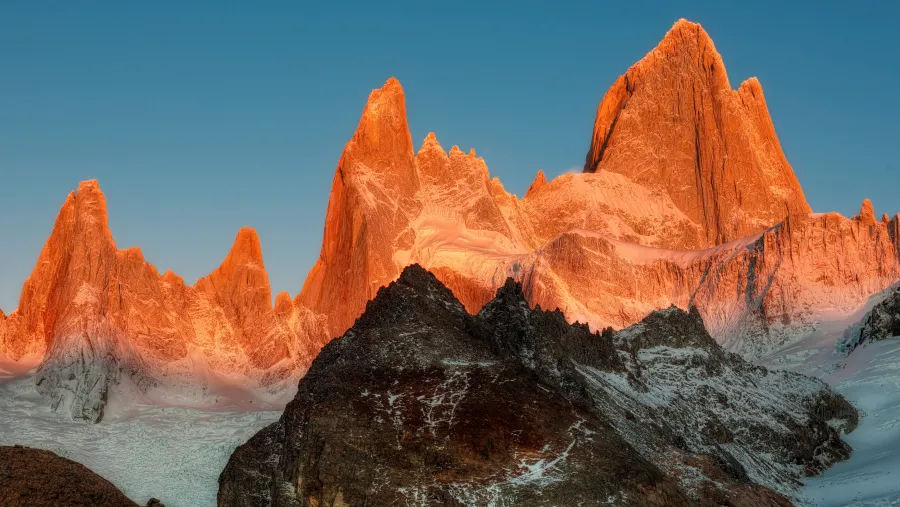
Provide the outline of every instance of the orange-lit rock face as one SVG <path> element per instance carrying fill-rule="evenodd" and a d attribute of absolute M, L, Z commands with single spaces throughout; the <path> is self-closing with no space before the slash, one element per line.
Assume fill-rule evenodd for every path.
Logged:
<path fill-rule="evenodd" d="M 747 80 L 736 90 L 732 90 L 721 58 L 707 34 L 699 25 L 681 20 L 669 32 L 658 46 L 616 81 L 599 106 L 585 166 L 585 172 L 614 172 L 650 190 L 667 196 L 696 229 L 696 234 L 684 237 L 684 241 L 659 246 L 682 249 L 712 246 L 758 232 L 792 214 L 810 212 L 802 191 L 782 151 L 768 112 L 760 83 L 754 78 Z"/>
<path fill-rule="evenodd" d="M 398 234 L 418 211 L 419 202 L 415 198 L 419 186 L 406 115 L 404 94 L 399 82 L 391 78 L 381 89 L 372 92 L 355 134 L 344 150 L 334 177 L 326 218 L 322 251 L 319 260 L 312 269 L 297 300 L 306 306 L 314 302 L 316 310 L 328 316 L 333 336 L 339 334 L 351 324 L 356 315 L 345 314 L 344 308 L 362 308 L 380 286 L 389 283 L 395 275 L 393 251 L 409 248 L 411 237 Z"/>
<path fill-rule="evenodd" d="M 231 324 L 235 342 L 249 357 L 253 366 L 267 368 L 289 356 L 288 345 L 292 338 L 291 333 L 279 328 L 272 305 L 272 297 L 267 274 L 264 266 L 259 238 L 253 228 L 245 227 L 239 231 L 232 249 L 221 266 L 206 277 L 199 279 L 194 288 L 223 311 L 227 320 Z"/>
<path fill-rule="evenodd" d="M 0 354 L 17 361 L 27 355 L 46 356 L 37 377 L 39 389 L 55 397 L 68 389 L 85 399 L 101 399 L 108 383 L 117 382 L 122 371 L 127 371 L 140 386 L 154 385 L 175 374 L 194 375 L 195 361 L 201 358 L 213 371 L 244 374 L 252 382 L 266 387 L 303 372 L 326 339 L 324 320 L 301 307 L 282 308 L 278 315 L 272 307 L 271 293 L 256 232 L 249 228 L 241 229 L 223 265 L 192 287 L 186 285 L 181 277 L 169 271 L 161 276 L 136 247 L 118 251 L 108 227 L 105 198 L 95 181 L 85 181 L 66 199 L 34 270 L 23 287 L 19 308 L 0 321 Z M 73 407 L 73 417 L 95 419 L 103 407 Z M 61 387 L 66 381 L 61 373 L 73 370 L 74 385 Z"/>
<path fill-rule="evenodd" d="M 697 303 L 713 333 L 733 349 L 757 356 L 789 339 L 792 332 L 809 330 L 817 321 L 816 312 L 827 308 L 851 310 L 898 278 L 896 227 L 893 222 L 872 227 L 834 215 L 811 215 L 798 183 L 780 148 L 757 80 L 748 80 L 737 91 L 731 90 L 722 61 L 700 26 L 680 20 L 657 47 L 614 85 L 600 105 L 586 173 L 562 175 L 548 182 L 541 171 L 522 200 L 507 192 L 496 178 L 491 179 L 484 161 L 455 147 L 446 153 L 432 132 L 412 157 L 401 89 L 393 78 L 371 95 L 356 134 L 347 145 L 335 176 L 322 251 L 298 301 L 328 318 L 331 335 L 338 336 L 350 326 L 377 289 L 397 277 L 404 266 L 415 262 L 429 269 L 452 290 L 471 313 L 478 310 L 508 275 L 523 281 L 531 303 L 564 310 L 568 319 L 623 328 L 655 309 Z"/>
<path fill-rule="evenodd" d="M 900 266 L 886 226 L 869 227 L 834 213 L 821 215 L 795 215 L 768 231 L 705 250 L 679 251 L 651 248 L 614 240 L 585 231 L 574 231 L 560 236 L 534 256 L 520 262 L 527 269 L 520 269 L 532 303 L 563 310 L 569 320 L 587 322 L 598 328 L 608 325 L 619 328 L 642 318 L 651 310 L 673 304 L 685 308 L 694 303 L 699 309 L 710 332 L 727 347 L 753 357 L 765 354 L 799 334 L 812 330 L 824 312 L 851 312 L 870 297 L 900 279 Z"/>
<path fill-rule="evenodd" d="M 869 199 L 864 199 L 859 214 L 856 218 L 860 222 L 865 225 L 874 225 L 876 221 L 873 206 Z"/>
<path fill-rule="evenodd" d="M 539 189 L 543 187 L 547 184 L 546 178 L 542 170 L 538 170 L 535 179 L 530 186 L 526 192 L 525 196 L 526 198 L 532 195 Z"/>
<path fill-rule="evenodd" d="M 886 225 L 890 238 L 894 245 L 895 249 L 900 256 L 900 214 L 894 216 L 894 218 L 890 219 Z"/>

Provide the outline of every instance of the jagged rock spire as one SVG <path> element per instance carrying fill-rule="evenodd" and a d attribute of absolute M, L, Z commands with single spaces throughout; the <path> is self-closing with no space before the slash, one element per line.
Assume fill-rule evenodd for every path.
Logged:
<path fill-rule="evenodd" d="M 874 225 L 876 222 L 873 205 L 867 197 L 863 202 L 857 219 L 864 225 Z"/>
<path fill-rule="evenodd" d="M 709 36 L 700 25 L 680 19 L 655 48 L 617 80 L 606 94 L 598 108 L 591 142 L 584 168 L 585 172 L 610 171 L 620 173 L 637 183 L 668 195 L 677 207 L 704 230 L 705 242 L 696 247 L 711 246 L 763 230 L 791 214 L 811 211 L 800 186 L 780 147 L 759 82 L 754 78 L 748 79 L 736 90 L 731 89 L 722 59 Z"/>
<path fill-rule="evenodd" d="M 542 170 L 538 170 L 538 171 L 534 180 L 526 192 L 525 196 L 526 198 L 531 195 L 539 189 L 546 185 L 547 183 L 545 176 Z"/>

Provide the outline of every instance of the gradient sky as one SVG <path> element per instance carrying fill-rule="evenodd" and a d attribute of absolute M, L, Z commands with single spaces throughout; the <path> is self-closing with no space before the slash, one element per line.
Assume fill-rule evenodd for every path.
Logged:
<path fill-rule="evenodd" d="M 760 78 L 780 140 L 814 210 L 855 215 L 864 196 L 872 198 L 877 214 L 900 212 L 897 171 L 900 146 L 900 59 L 897 38 L 900 10 L 895 2 L 694 2 L 673 6 L 674 2 L 495 2 L 312 2 L 56 2 L 6 0 L 0 5 L 0 308 L 8 312 L 17 306 L 21 285 L 31 271 L 66 194 L 85 179 L 98 179 L 107 197 L 112 231 L 119 247 L 139 246 L 160 272 L 171 268 L 191 283 L 220 264 L 241 225 L 252 225 L 259 232 L 273 291 L 298 292 L 319 251 L 331 180 L 344 143 L 352 136 L 369 92 L 394 75 L 405 87 L 409 121 L 416 146 L 433 130 L 444 147 L 474 148 L 509 191 L 522 195 L 540 167 L 551 177 L 584 163 L 596 107 L 613 80 L 655 46 L 678 17 L 702 23 L 723 56 L 733 87 L 752 75 Z"/>

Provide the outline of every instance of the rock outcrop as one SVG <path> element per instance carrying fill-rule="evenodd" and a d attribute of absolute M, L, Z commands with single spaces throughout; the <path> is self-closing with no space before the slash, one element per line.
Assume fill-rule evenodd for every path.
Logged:
<path fill-rule="evenodd" d="M 17 446 L 9 447 L 0 445 L 0 504 L 7 507 L 63 506 L 80 507 L 121 507 L 138 506 L 111 483 L 82 465 L 59 456 L 49 451 Z"/>
<path fill-rule="evenodd" d="M 875 225 L 876 221 L 873 206 L 869 199 L 864 199 L 859 214 L 855 219 L 863 224 L 868 226 Z"/>
<path fill-rule="evenodd" d="M 620 77 L 606 94 L 598 109 L 591 143 L 584 168 L 586 172 L 615 172 L 650 190 L 666 195 L 696 228 L 697 234 L 665 247 L 681 249 L 705 248 L 759 232 L 790 215 L 811 212 L 801 188 L 781 149 L 759 81 L 752 77 L 732 91 L 722 59 L 709 36 L 700 25 L 680 19 L 657 47 Z"/>
<path fill-rule="evenodd" d="M 525 196 L 526 198 L 535 193 L 539 189 L 543 187 L 547 184 L 546 178 L 542 170 L 538 170 L 535 179 L 530 186 L 526 192 Z"/>
<path fill-rule="evenodd" d="M 874 306 L 866 315 L 858 325 L 848 328 L 838 347 L 844 352 L 849 354 L 858 347 L 874 341 L 879 341 L 894 337 L 900 337 L 900 287 L 896 287 L 885 294 L 883 299 Z"/>
<path fill-rule="evenodd" d="M 66 199 L 34 270 L 23 287 L 19 308 L 0 324 L 0 352 L 16 361 L 30 354 L 45 357 L 35 377 L 38 390 L 50 397 L 56 410 L 66 409 L 74 418 L 95 422 L 102 417 L 109 387 L 120 383 L 126 377 L 142 391 L 189 384 L 202 393 L 211 382 L 207 371 L 247 375 L 248 385 L 277 391 L 297 379 L 327 339 L 323 320 L 300 306 L 275 314 L 258 238 L 251 228 L 242 229 L 223 265 L 192 287 L 170 271 L 160 275 L 137 248 L 118 250 L 108 227 L 105 197 L 95 181 L 85 181 Z"/>
<path fill-rule="evenodd" d="M 857 415 L 850 405 L 821 382 L 800 375 L 766 371 L 723 351 L 708 335 L 698 314 L 669 309 L 651 315 L 640 324 L 621 332 L 592 333 L 585 325 L 569 325 L 561 313 L 529 309 L 520 286 L 509 279 L 477 317 L 467 313 L 461 303 L 431 274 L 414 264 L 378 293 L 351 329 L 322 349 L 279 422 L 269 426 L 236 450 L 220 477 L 219 506 L 377 505 L 403 503 L 438 505 L 577 505 L 604 501 L 610 505 L 695 505 L 786 506 L 799 477 L 817 472 L 850 454 L 835 428 L 853 429 Z"/>

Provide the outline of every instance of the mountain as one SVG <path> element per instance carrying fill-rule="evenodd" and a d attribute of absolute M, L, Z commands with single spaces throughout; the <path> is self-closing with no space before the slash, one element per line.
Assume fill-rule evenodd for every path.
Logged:
<path fill-rule="evenodd" d="M 874 295 L 900 281 L 900 215 L 876 221 L 872 204 L 864 201 L 858 217 L 812 213 L 782 152 L 758 82 L 752 79 L 732 91 L 721 58 L 701 26 L 682 20 L 676 23 L 659 45 L 615 82 L 598 109 L 585 171 L 548 179 L 540 170 L 523 198 L 507 192 L 474 150 L 445 149 L 431 132 L 416 150 L 410 135 L 403 87 L 393 78 L 370 94 L 355 132 L 343 151 L 334 175 L 327 211 L 321 252 L 296 299 L 283 292 L 273 300 L 259 240 L 253 229 L 242 229 L 221 266 L 192 286 L 170 271 L 160 275 L 137 248 L 118 250 L 107 226 L 106 201 L 96 182 L 84 182 L 66 200 L 31 276 L 23 286 L 19 309 L 0 319 L 0 357 L 40 366 L 34 379 L 56 408 L 82 420 L 100 420 L 112 386 L 123 386 L 155 399 L 175 390 L 180 398 L 203 398 L 224 385 L 236 383 L 269 397 L 284 392 L 303 374 L 324 343 L 350 329 L 373 297 L 412 263 L 424 266 L 452 291 L 469 313 L 478 313 L 509 277 L 520 283 L 529 306 L 560 310 L 569 322 L 584 322 L 593 330 L 627 328 L 657 309 L 695 307 L 711 336 L 727 350 L 751 359 L 767 356 L 819 328 L 826 320 L 853 313 Z"/>
<path fill-rule="evenodd" d="M 721 59 L 704 29 L 681 19 L 656 48 L 614 83 L 599 107 L 584 174 L 565 174 L 550 181 L 540 171 L 523 199 L 507 192 L 481 159 L 454 146 L 447 153 L 431 133 L 414 155 L 401 85 L 393 78 L 371 94 L 355 134 L 347 145 L 336 172 L 329 202 L 322 249 L 297 302 L 328 317 L 330 335 L 337 336 L 349 328 L 378 289 L 397 277 L 405 265 L 417 263 L 426 267 L 451 289 L 470 312 L 477 312 L 509 275 L 524 285 L 529 304 L 561 309 L 570 321 L 588 322 L 593 329 L 628 327 L 656 308 L 696 305 L 714 337 L 731 351 L 759 358 L 809 331 L 834 312 L 850 312 L 900 278 L 898 219 L 875 222 L 870 202 L 858 218 L 811 213 L 800 186 L 781 149 L 758 80 L 749 80 L 732 91 Z"/>
<path fill-rule="evenodd" d="M 509 278 L 477 316 L 469 315 L 459 300 L 430 273 L 415 265 L 406 268 L 397 280 L 380 289 L 351 330 L 322 349 L 281 418 L 237 449 L 220 477 L 219 506 L 284 505 L 382 505 L 409 502 L 434 505 L 579 505 L 603 499 L 609 505 L 716 505 L 761 506 L 787 505 L 800 477 L 815 474 L 849 456 L 850 450 L 840 439 L 838 429 L 853 430 L 858 417 L 854 408 L 820 381 L 797 374 L 765 370 L 724 351 L 706 332 L 698 313 L 671 308 L 652 313 L 636 325 L 619 332 L 592 333 L 585 325 L 568 325 L 561 313 L 529 308 L 521 287 Z"/>
<path fill-rule="evenodd" d="M 659 45 L 618 79 L 606 94 L 598 108 L 590 148 L 586 157 L 585 172 L 610 172 L 623 175 L 633 182 L 667 197 L 689 220 L 693 230 L 677 244 L 665 246 L 680 249 L 702 248 L 723 243 L 761 231 L 789 215 L 810 213 L 801 187 L 781 149 L 759 81 L 750 77 L 736 91 L 731 88 L 722 59 L 709 36 L 700 25 L 680 19 L 670 30 Z"/>
<path fill-rule="evenodd" d="M 31 276 L 24 282 L 19 308 L 0 323 L 0 353 L 16 361 L 32 355 L 44 358 L 35 377 L 38 390 L 51 398 L 54 408 L 65 408 L 74 418 L 97 422 L 102 416 L 110 386 L 126 382 L 146 394 L 152 389 L 188 388 L 206 392 L 217 372 L 246 376 L 248 385 L 278 391 L 304 371 L 325 340 L 324 321 L 305 308 L 281 301 L 278 311 L 272 308 L 271 294 L 257 235 L 251 228 L 241 229 L 223 265 L 192 287 L 170 271 L 160 275 L 137 248 L 118 250 L 108 227 L 105 197 L 95 181 L 85 181 L 67 197 Z"/>

